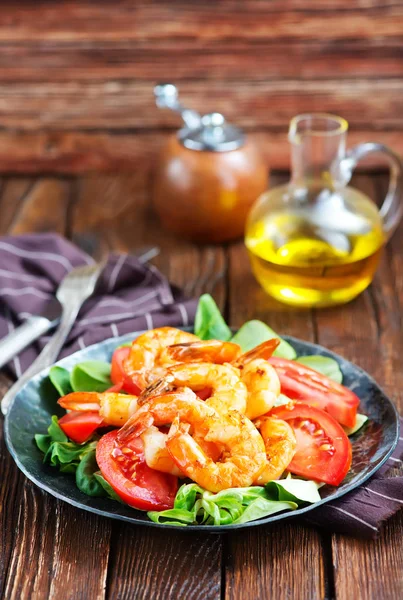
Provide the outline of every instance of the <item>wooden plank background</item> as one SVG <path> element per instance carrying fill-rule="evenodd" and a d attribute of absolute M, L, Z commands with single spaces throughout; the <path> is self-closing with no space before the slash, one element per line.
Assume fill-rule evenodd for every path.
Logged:
<path fill-rule="evenodd" d="M 245 127 L 262 147 L 271 169 L 288 166 L 287 125 L 292 116 L 303 111 L 329 111 L 345 116 L 351 123 L 351 143 L 372 140 L 387 143 L 403 154 L 403 1 L 399 0 L 167 0 L 66 1 L 61 2 L 12 0 L 3 2 L 0 14 L 0 172 L 39 173 L 73 173 L 150 170 L 164 138 L 178 123 L 174 117 L 155 108 L 152 91 L 156 81 L 169 80 L 178 84 L 185 104 L 202 111 L 221 111 L 231 120 Z"/>
<path fill-rule="evenodd" d="M 183 600 L 247 600 L 252 599 L 273 600 L 399 600 L 403 595 L 403 510 L 386 523 L 378 539 L 371 541 L 333 534 L 293 521 L 231 533 L 225 536 L 171 532 L 112 521 L 75 508 L 52 497 L 33 485 L 19 471 L 5 447 L 0 426 L 0 597 L 9 600 Z M 149 186 L 131 202 L 126 199 L 141 183 L 138 175 L 117 175 L 66 177 L 0 177 L 1 233 L 59 231 L 95 255 L 105 248 L 116 251 L 132 251 L 153 241 L 163 250 L 154 262 L 161 271 L 190 294 L 212 293 L 231 325 L 238 326 L 251 317 L 269 322 L 276 331 L 320 343 L 343 355 L 368 371 L 403 410 L 403 373 L 401 367 L 403 348 L 402 310 L 403 306 L 403 222 L 386 249 L 373 284 L 351 304 L 330 309 L 299 311 L 272 304 L 253 277 L 243 242 L 222 246 L 198 247 L 165 233 L 149 212 Z M 382 175 L 355 175 L 353 185 L 372 196 L 383 198 L 388 179 Z M 272 174 L 271 185 L 284 183 L 286 175 Z M 7 383 L 3 375 L 0 379 L 0 395 L 5 391 Z M 125 199 L 119 206 L 115 198 Z"/>

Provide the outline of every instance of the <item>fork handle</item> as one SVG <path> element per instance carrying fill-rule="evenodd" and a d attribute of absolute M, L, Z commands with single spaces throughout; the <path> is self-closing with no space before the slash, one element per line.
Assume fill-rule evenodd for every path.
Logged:
<path fill-rule="evenodd" d="M 63 311 L 59 327 L 56 332 L 37 358 L 12 387 L 7 392 L 4 396 L 1 402 L 1 410 L 4 415 L 7 413 L 11 402 L 16 395 L 20 390 L 31 378 L 42 370 L 51 365 L 55 362 L 66 339 L 76 319 L 81 305 L 73 304 Z"/>
<path fill-rule="evenodd" d="M 10 360 L 17 355 L 34 341 L 49 330 L 52 326 L 52 322 L 45 317 L 39 316 L 32 316 L 24 323 L 0 341 L 0 368 L 4 366 Z"/>

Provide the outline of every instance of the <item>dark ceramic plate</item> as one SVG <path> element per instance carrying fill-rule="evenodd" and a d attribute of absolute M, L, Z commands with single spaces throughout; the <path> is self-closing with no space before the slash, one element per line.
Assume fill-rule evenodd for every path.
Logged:
<path fill-rule="evenodd" d="M 31 380 L 16 396 L 5 419 L 5 437 L 8 448 L 19 468 L 34 483 L 54 496 L 82 509 L 105 516 L 142 525 L 177 529 L 177 526 L 161 525 L 151 522 L 146 514 L 108 499 L 89 497 L 79 491 L 72 477 L 42 463 L 42 455 L 34 443 L 34 433 L 46 433 L 52 415 L 65 413 L 56 404 L 57 396 L 47 377 L 48 368 Z M 218 533 L 227 530 L 255 526 L 297 516 L 331 500 L 338 498 L 360 485 L 373 474 L 388 458 L 397 444 L 399 433 L 398 414 L 393 404 L 375 382 L 362 370 L 341 357 L 330 352 L 320 346 L 285 336 L 286 340 L 294 347 L 298 355 L 318 354 L 336 358 L 344 375 L 343 383 L 355 391 L 361 400 L 360 411 L 368 415 L 370 420 L 367 426 L 352 438 L 353 454 L 352 467 L 342 484 L 336 488 L 325 486 L 320 489 L 322 500 L 314 505 L 264 518 L 260 520 L 238 525 L 218 526 L 188 526 L 185 530 L 199 530 Z M 113 350 L 119 345 L 136 337 L 137 333 L 108 340 L 82 350 L 58 362 L 60 366 L 70 369 L 77 363 L 86 360 L 99 360 L 110 361 Z"/>

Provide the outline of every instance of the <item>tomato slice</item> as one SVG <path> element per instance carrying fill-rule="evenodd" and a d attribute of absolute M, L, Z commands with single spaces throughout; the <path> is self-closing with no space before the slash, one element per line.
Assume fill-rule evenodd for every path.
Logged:
<path fill-rule="evenodd" d="M 178 485 L 178 480 L 175 476 L 157 471 L 148 467 L 145 461 L 142 442 L 140 438 L 134 438 L 125 443 L 124 452 L 114 443 L 119 430 L 114 430 L 103 436 L 98 443 L 96 451 L 96 460 L 103 476 L 123 501 L 132 507 L 144 510 L 165 510 L 173 507 Z"/>
<path fill-rule="evenodd" d="M 77 443 L 82 443 L 88 440 L 98 427 L 102 426 L 103 418 L 95 411 L 72 411 L 63 416 L 58 422 L 59 425 L 66 435 L 72 440 Z"/>
<path fill-rule="evenodd" d="M 141 389 L 137 383 L 125 372 L 124 365 L 125 360 L 127 359 L 130 353 L 130 347 L 123 346 L 115 350 L 112 356 L 111 365 L 111 380 L 115 385 L 122 384 L 120 389 L 130 394 L 137 395 L 141 394 Z"/>
<path fill-rule="evenodd" d="M 352 455 L 351 443 L 339 423 L 329 414 L 322 410 L 306 404 L 295 402 L 272 409 L 270 414 L 288 422 L 293 429 L 297 440 L 297 447 L 295 455 L 287 468 L 291 473 L 307 478 L 327 483 L 333 485 L 339 485 L 346 475 L 351 465 Z"/>
<path fill-rule="evenodd" d="M 123 385 L 123 381 L 120 381 L 112 386 L 106 390 L 105 391 L 105 392 L 112 393 L 118 393 L 122 391 Z"/>
<path fill-rule="evenodd" d="M 318 407 L 325 410 L 335 418 L 338 422 L 347 427 L 351 427 L 355 426 L 357 410 L 360 401 L 356 394 L 346 387 L 331 380 L 325 376 L 310 368 L 295 361 L 275 357 L 271 357 L 269 361 L 276 370 L 280 380 L 281 386 L 281 392 L 290 398 L 296 400 Z"/>

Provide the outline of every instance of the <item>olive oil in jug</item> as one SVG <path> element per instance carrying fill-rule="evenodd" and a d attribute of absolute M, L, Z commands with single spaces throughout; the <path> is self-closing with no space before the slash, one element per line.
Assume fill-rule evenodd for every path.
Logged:
<path fill-rule="evenodd" d="M 387 236 L 400 218 L 401 204 L 396 196 L 401 175 L 399 159 L 389 150 L 374 144 L 364 144 L 351 151 L 361 154 L 353 160 L 345 152 L 345 135 L 348 124 L 342 119 L 328 115 L 302 115 L 293 120 L 290 128 L 293 174 L 290 184 L 275 188 L 263 194 L 252 209 L 247 223 L 245 241 L 255 276 L 267 293 L 281 302 L 301 307 L 326 306 L 348 302 L 360 293 L 371 283 Z M 363 155 L 363 146 L 376 146 L 376 150 L 386 151 L 396 168 L 392 171 L 395 196 L 389 196 L 389 212 L 384 216 L 367 196 L 354 188 L 345 186 L 355 162 Z"/>

